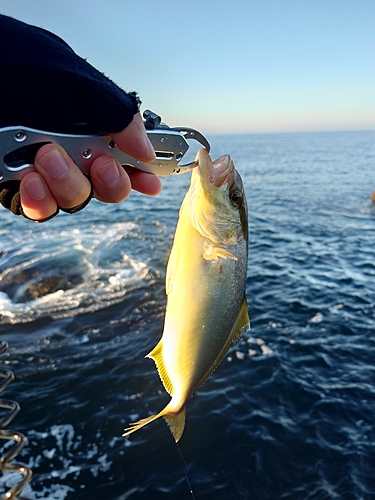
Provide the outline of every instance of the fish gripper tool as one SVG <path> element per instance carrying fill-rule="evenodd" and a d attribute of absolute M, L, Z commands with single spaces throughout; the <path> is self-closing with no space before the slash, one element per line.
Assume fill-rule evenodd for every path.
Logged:
<path fill-rule="evenodd" d="M 18 473 L 23 476 L 19 482 L 8 490 L 3 498 L 6 500 L 28 500 L 27 498 L 19 496 L 30 481 L 32 477 L 32 472 L 30 468 L 24 465 L 12 462 L 15 457 L 22 451 L 26 443 L 26 437 L 21 433 L 13 430 L 5 429 L 8 425 L 16 416 L 20 410 L 20 405 L 16 402 L 8 399 L 0 398 L 0 408 L 1 408 L 9 411 L 0 418 L 0 439 L 15 441 L 14 443 L 0 458 L 0 470 L 5 471 Z M 14 375 L 12 371 L 2 366 L 0 368 L 0 393 L 14 380 Z M 3 354 L 8 348 L 8 344 L 4 341 L 0 340 L 0 354 Z"/>
<path fill-rule="evenodd" d="M 44 131 L 22 126 L 12 126 L 0 128 L 0 183 L 16 180 L 20 181 L 25 174 L 35 169 L 33 163 L 37 152 L 40 147 L 49 143 L 56 143 L 63 147 L 83 173 L 88 175 L 93 161 L 100 155 L 110 155 L 116 158 L 121 165 L 152 173 L 162 177 L 186 173 L 198 166 L 195 160 L 182 164 L 183 157 L 189 148 L 188 140 L 194 140 L 209 151 L 210 145 L 207 139 L 197 130 L 187 127 L 170 127 L 162 121 L 160 116 L 150 110 L 146 110 L 143 115 L 146 132 L 155 152 L 155 160 L 149 164 L 131 157 L 119 149 L 113 139 L 107 135 L 81 135 L 56 133 Z"/>

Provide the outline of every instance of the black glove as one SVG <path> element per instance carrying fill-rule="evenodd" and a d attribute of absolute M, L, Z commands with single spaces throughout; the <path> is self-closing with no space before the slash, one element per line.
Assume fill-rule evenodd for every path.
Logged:
<path fill-rule="evenodd" d="M 0 185 L 0 202 L 4 207 L 12 212 L 16 215 L 21 215 L 22 213 L 20 199 L 19 185 L 19 181 L 13 180 L 7 182 Z"/>
<path fill-rule="evenodd" d="M 24 126 L 52 132 L 84 134 L 110 133 L 119 132 L 129 125 L 139 109 L 140 101 L 135 93 L 126 93 L 109 79 L 76 54 L 62 39 L 43 29 L 32 26 L 0 14 L 0 127 L 11 126 Z M 0 202 L 14 213 L 21 214 L 17 183 L 12 182 L 10 186 L 0 185 Z"/>

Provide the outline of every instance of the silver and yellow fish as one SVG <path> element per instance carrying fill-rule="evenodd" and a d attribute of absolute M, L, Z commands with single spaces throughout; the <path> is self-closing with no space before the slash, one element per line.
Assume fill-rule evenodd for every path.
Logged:
<path fill-rule="evenodd" d="M 165 388 L 171 396 L 171 400 L 160 413 L 130 424 L 123 435 L 128 435 L 160 417 L 165 418 L 176 441 L 180 439 L 184 430 L 187 401 L 208 378 L 218 365 L 231 345 L 249 325 L 248 309 L 245 294 L 248 248 L 248 228 L 247 205 L 242 181 L 230 157 L 226 155 L 213 162 L 204 148 L 197 154 L 198 166 L 192 173 L 191 184 L 181 207 L 174 241 L 167 268 L 166 284 L 167 302 L 163 335 L 160 341 L 148 356 L 154 360 Z"/>

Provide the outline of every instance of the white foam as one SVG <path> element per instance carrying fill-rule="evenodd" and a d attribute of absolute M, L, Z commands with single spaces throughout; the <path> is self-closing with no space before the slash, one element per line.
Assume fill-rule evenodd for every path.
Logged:
<path fill-rule="evenodd" d="M 244 360 L 245 358 L 245 354 L 240 351 L 235 351 L 235 355 L 238 360 Z"/>
<path fill-rule="evenodd" d="M 318 312 L 310 319 L 309 318 L 309 323 L 319 323 L 323 321 L 324 317 L 322 313 Z"/>
<path fill-rule="evenodd" d="M 67 485 L 55 483 L 49 487 L 45 487 L 38 491 L 33 490 L 32 485 L 29 484 L 22 493 L 23 497 L 32 498 L 36 500 L 64 500 L 68 497 L 69 493 L 74 493 L 74 489 Z"/>
<path fill-rule="evenodd" d="M 0 322 L 14 324 L 32 321 L 39 317 L 50 315 L 54 318 L 64 318 L 87 312 L 92 312 L 122 300 L 124 295 L 135 287 L 145 285 L 144 280 L 149 270 L 147 261 L 134 249 L 133 240 L 142 240 L 139 229 L 135 223 L 119 223 L 108 225 L 101 224 L 78 230 L 60 232 L 53 230 L 46 232 L 24 234 L 22 240 L 18 234 L 8 234 L 9 238 L 4 238 L 0 248 L 4 257 L 0 261 L 3 271 L 0 275 L 4 286 L 0 292 Z M 52 276 L 55 288 L 61 283 L 62 288 L 54 289 L 49 293 L 43 290 L 43 280 L 47 281 Z M 32 297 L 40 292 L 38 286 L 42 289 L 39 296 Z M 9 296 L 4 292 L 9 290 Z"/>
<path fill-rule="evenodd" d="M 273 350 L 268 347 L 264 345 L 260 345 L 261 349 L 263 355 L 271 355 L 273 354 Z"/>
<path fill-rule="evenodd" d="M 109 471 L 113 463 L 96 442 L 82 444 L 83 436 L 77 433 L 73 425 L 69 424 L 51 426 L 47 432 L 42 432 L 30 429 L 28 433 L 28 445 L 23 451 L 19 461 L 28 465 L 33 470 L 34 479 L 23 491 L 22 496 L 35 499 L 52 500 L 62 500 L 75 491 L 68 484 L 64 484 L 64 480 L 68 480 L 70 484 L 75 483 L 79 484 L 79 478 L 82 472 L 89 470 L 93 477 L 97 477 L 101 474 Z M 6 491 L 19 482 L 20 474 L 5 472 L 0 478 L 0 491 Z M 41 473 L 37 470 L 43 465 L 43 469 L 46 469 L 46 461 L 52 462 L 55 468 L 47 472 Z M 110 443 L 111 448 L 121 439 L 125 447 L 132 445 L 124 439 L 116 436 Z M 98 428 L 97 436 L 102 432 Z M 77 448 L 80 449 L 77 455 Z"/>

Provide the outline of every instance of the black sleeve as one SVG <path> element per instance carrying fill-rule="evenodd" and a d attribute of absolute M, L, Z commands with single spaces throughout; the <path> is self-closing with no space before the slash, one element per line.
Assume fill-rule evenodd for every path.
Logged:
<path fill-rule="evenodd" d="M 21 125 L 53 132 L 72 133 L 106 133 L 119 132 L 129 124 L 138 110 L 140 103 L 135 93 L 126 93 L 104 75 L 75 53 L 62 39 L 43 29 L 30 25 L 0 14 L 0 126 Z"/>
<path fill-rule="evenodd" d="M 0 15 L 0 127 L 20 125 L 52 132 L 85 134 L 108 133 L 119 132 L 129 124 L 139 109 L 140 102 L 135 92 L 126 93 L 109 79 L 76 54 L 62 39 L 46 30 L 26 24 L 10 17 Z M 19 181 L 10 181 L 5 184 L 0 184 L 0 204 L 17 215 L 22 213 L 20 202 Z"/>

